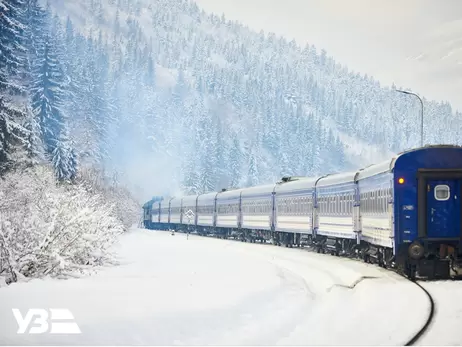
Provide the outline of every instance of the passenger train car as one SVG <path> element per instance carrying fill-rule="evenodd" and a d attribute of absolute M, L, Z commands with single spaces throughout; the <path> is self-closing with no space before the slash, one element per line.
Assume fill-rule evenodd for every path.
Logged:
<path fill-rule="evenodd" d="M 385 267 L 395 267 L 409 277 L 447 278 L 457 272 L 462 260 L 462 147 L 445 145 L 424 147 L 404 152 L 389 160 L 357 171 L 328 175 L 312 178 L 286 178 L 275 184 L 174 198 L 167 201 L 158 199 L 145 204 L 144 223 L 146 228 L 178 230 L 192 229 L 201 234 L 212 234 L 225 238 L 233 237 L 246 241 L 270 242 L 288 247 L 310 245 L 320 252 L 338 255 L 357 256 Z"/>

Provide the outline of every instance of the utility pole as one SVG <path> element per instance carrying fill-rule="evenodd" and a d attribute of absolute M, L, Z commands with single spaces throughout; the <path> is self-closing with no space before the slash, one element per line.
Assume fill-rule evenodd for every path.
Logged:
<path fill-rule="evenodd" d="M 416 94 L 412 92 L 400 90 L 395 90 L 398 92 L 409 95 L 412 95 L 418 98 L 420 102 L 421 106 L 421 147 L 423 147 L 423 121 L 424 107 L 423 102 L 419 95 Z"/>

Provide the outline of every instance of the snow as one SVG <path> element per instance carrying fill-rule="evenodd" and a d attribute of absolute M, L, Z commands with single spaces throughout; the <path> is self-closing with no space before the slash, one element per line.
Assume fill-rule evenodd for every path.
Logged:
<path fill-rule="evenodd" d="M 204 344 L 228 345 L 293 344 L 381 345 L 403 344 L 419 329 L 425 320 L 428 308 L 424 294 L 414 284 L 391 272 L 356 261 L 317 254 L 302 250 L 205 238 L 193 235 L 176 234 L 139 230 L 135 230 L 121 237 L 116 247 L 120 262 L 118 266 L 102 269 L 97 275 L 84 278 L 64 280 L 48 279 L 13 284 L 0 290 L 0 320 L 2 324 L 1 344 L 112 344 L 116 345 L 143 344 L 181 345 Z M 82 332 L 80 335 L 16 335 L 17 325 L 12 313 L 12 308 L 19 308 L 23 316 L 28 308 L 66 308 L 71 310 Z M 361 280 L 362 276 L 373 277 Z"/>
<path fill-rule="evenodd" d="M 38 277 L 45 275 L 61 276 L 68 274 L 73 276 L 77 273 L 93 271 L 93 267 L 106 261 L 111 262 L 111 253 L 107 251 L 120 234 L 127 230 L 130 225 L 139 220 L 139 206 L 130 199 L 128 194 L 121 189 L 105 186 L 96 171 L 80 171 L 78 180 L 72 185 L 64 184 L 57 185 L 52 166 L 48 165 L 38 165 L 7 173 L 0 182 L 0 276 L 9 278 L 13 271 L 19 276 Z"/>
<path fill-rule="evenodd" d="M 429 331 L 416 345 L 462 345 L 462 330 L 460 329 L 462 318 L 462 283 L 459 281 L 438 281 L 436 282 L 426 282 L 422 283 L 423 287 L 429 291 L 435 302 L 436 309 L 434 318 Z"/>

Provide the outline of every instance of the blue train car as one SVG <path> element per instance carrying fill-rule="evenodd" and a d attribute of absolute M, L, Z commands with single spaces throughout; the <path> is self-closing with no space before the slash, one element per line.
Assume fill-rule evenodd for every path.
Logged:
<path fill-rule="evenodd" d="M 356 228 L 353 211 L 353 205 L 356 188 L 355 183 L 356 172 L 341 173 L 343 174 L 328 175 L 319 179 L 316 183 L 315 188 L 316 206 L 315 204 L 316 217 L 313 232 L 319 244 L 327 249 L 337 254 L 344 252 L 360 242 L 360 237 Z"/>
<path fill-rule="evenodd" d="M 462 162 L 462 146 L 439 145 L 420 148 L 401 153 L 387 161 L 356 171 L 309 178 L 286 179 L 276 184 L 171 199 L 167 208 L 162 205 L 162 200 L 152 200 L 144 205 L 144 223 L 146 228 L 155 228 L 168 220 L 170 227 L 178 230 L 185 229 L 186 224 L 196 230 L 211 230 L 220 236 L 238 235 L 241 240 L 255 241 L 258 237 L 262 242 L 270 240 L 279 245 L 300 245 L 303 236 L 319 251 L 340 255 L 361 256 L 365 261 L 374 262 L 385 267 L 395 267 L 410 277 L 449 277 L 451 268 L 456 273 L 462 264 Z M 184 217 L 187 212 L 194 214 L 194 219 Z"/>
<path fill-rule="evenodd" d="M 302 178 L 294 179 L 288 178 L 277 184 L 274 190 L 274 226 L 276 233 L 284 233 L 279 239 L 284 240 L 286 234 L 293 235 L 294 245 L 303 245 L 312 243 L 313 232 L 316 217 L 314 208 L 315 186 L 317 178 Z"/>
<path fill-rule="evenodd" d="M 241 195 L 241 203 L 240 226 L 245 234 L 245 239 L 247 239 L 251 242 L 268 240 L 271 239 L 271 233 L 274 229 L 273 220 L 273 195 L 275 184 L 257 186 L 242 190 Z"/>
<path fill-rule="evenodd" d="M 393 218 L 393 186 L 394 182 L 392 169 L 390 165 L 392 160 L 388 160 L 379 164 L 370 166 L 365 169 L 359 171 L 356 177 L 357 191 L 356 198 L 355 217 L 362 244 L 363 257 L 367 262 L 371 257 L 382 266 L 392 264 L 394 255 L 396 250 L 395 245 Z"/>
<path fill-rule="evenodd" d="M 241 222 L 240 218 L 241 210 L 241 195 L 242 189 L 235 189 L 224 191 L 217 195 L 215 205 L 215 232 L 219 235 L 225 237 L 232 236 L 236 238 L 242 238 L 240 231 Z"/>
<path fill-rule="evenodd" d="M 152 203 L 153 202 L 149 201 L 142 206 L 143 210 L 143 222 L 144 228 L 148 229 L 152 229 L 151 226 L 151 219 Z"/>
<path fill-rule="evenodd" d="M 399 263 L 403 263 L 403 258 L 408 260 L 404 270 L 412 277 L 416 271 L 421 275 L 448 277 L 450 266 L 454 267 L 460 262 L 462 247 L 462 226 L 461 222 L 462 212 L 461 198 L 462 194 L 462 148 L 453 146 L 431 146 L 424 148 L 403 153 L 390 163 L 390 168 L 393 172 L 394 200 L 394 211 L 395 251 Z"/>
<path fill-rule="evenodd" d="M 358 173 L 357 182 L 360 199 L 361 239 L 366 248 L 365 253 L 374 257 L 382 265 L 394 265 L 409 277 L 414 278 L 417 274 L 423 277 L 432 278 L 436 277 L 445 278 L 449 277 L 451 268 L 457 271 L 462 257 L 462 230 L 461 226 L 462 206 L 460 202 L 462 191 L 462 148 L 458 146 L 444 146 L 440 145 L 421 148 L 404 152 L 386 162 L 368 167 Z"/>
<path fill-rule="evenodd" d="M 215 192 L 199 195 L 197 202 L 197 222 L 196 229 L 199 234 L 205 234 L 205 235 L 214 233 L 215 229 L 216 221 L 216 203 L 217 197 L 219 193 Z"/>
<path fill-rule="evenodd" d="M 157 196 L 155 196 L 149 201 L 144 204 L 142 208 L 143 208 L 143 223 L 144 227 L 148 229 L 152 229 L 156 226 L 159 226 L 160 220 L 160 205 L 163 200 L 163 197 Z"/>
<path fill-rule="evenodd" d="M 178 230 L 181 225 L 181 221 L 182 201 L 183 199 L 180 197 L 175 197 L 170 200 L 169 205 L 169 221 L 170 229 L 174 230 Z"/>

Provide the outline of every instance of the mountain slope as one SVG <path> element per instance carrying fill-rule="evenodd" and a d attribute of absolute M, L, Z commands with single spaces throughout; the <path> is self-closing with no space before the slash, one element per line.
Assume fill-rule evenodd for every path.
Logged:
<path fill-rule="evenodd" d="M 312 46 L 300 47 L 272 34 L 256 33 L 237 23 L 203 12 L 193 2 L 173 0 L 91 0 L 77 2 L 52 0 L 51 7 L 64 21 L 68 15 L 77 30 L 100 41 L 110 56 L 109 80 L 117 84 L 114 115 L 120 124 L 113 135 L 114 145 L 106 163 L 107 170 L 117 172 L 144 199 L 155 193 L 201 192 L 219 189 L 228 186 L 240 186 L 274 181 L 282 175 L 311 175 L 363 166 L 383 159 L 395 152 L 418 145 L 420 138 L 419 108 L 416 100 L 397 93 L 394 86 L 385 88 L 370 77 L 349 72 L 347 68 L 339 65 L 323 51 L 319 52 Z M 458 133 L 461 123 L 460 113 L 454 114 L 449 104 L 425 101 L 425 143 L 459 142 Z M 142 82 L 150 70 L 153 84 Z"/>

